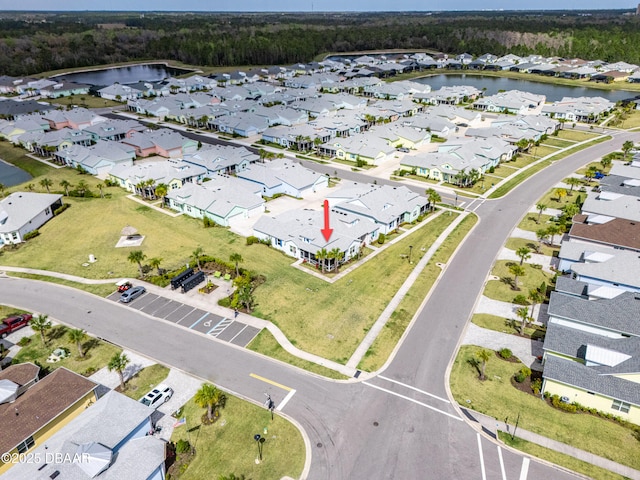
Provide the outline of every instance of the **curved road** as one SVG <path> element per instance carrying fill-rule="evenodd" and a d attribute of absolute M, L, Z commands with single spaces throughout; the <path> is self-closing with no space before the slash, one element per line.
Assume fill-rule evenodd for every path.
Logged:
<path fill-rule="evenodd" d="M 277 406 L 288 392 L 249 376 L 255 374 L 297 390 L 282 410 L 301 424 L 310 440 L 311 462 L 308 478 L 317 479 L 515 479 L 551 478 L 560 480 L 576 478 L 573 474 L 528 459 L 495 444 L 469 427 L 449 401 L 447 386 L 448 367 L 497 253 L 513 228 L 528 209 L 549 187 L 584 164 L 620 147 L 625 140 L 640 141 L 639 134 L 619 133 L 611 140 L 568 157 L 540 172 L 502 199 L 473 203 L 467 206 L 479 215 L 480 221 L 453 258 L 421 310 L 397 353 L 386 369 L 377 376 L 361 382 L 340 382 L 330 381 L 278 362 L 148 316 L 125 306 L 82 292 L 52 284 L 14 278 L 0 279 L 0 303 L 45 312 L 54 318 L 193 374 L 210 380 L 227 389 L 262 403 L 265 391 L 269 391 Z"/>

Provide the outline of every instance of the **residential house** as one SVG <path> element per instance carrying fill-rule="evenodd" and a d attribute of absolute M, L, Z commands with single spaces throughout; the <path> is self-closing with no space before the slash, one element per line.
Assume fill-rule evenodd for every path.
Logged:
<path fill-rule="evenodd" d="M 582 213 L 587 215 L 595 221 L 596 216 L 600 217 L 621 218 L 636 222 L 640 221 L 640 210 L 638 207 L 638 198 L 634 196 L 611 192 L 589 192 L 582 206 Z M 598 218 L 597 222 L 605 219 L 603 218 Z"/>
<path fill-rule="evenodd" d="M 41 132 L 37 132 L 25 133 L 19 136 L 16 140 L 22 147 L 43 157 L 50 157 L 56 152 L 62 151 L 74 145 L 82 145 L 87 146 L 92 144 L 91 136 L 84 131 L 65 127 L 61 129 Z"/>
<path fill-rule="evenodd" d="M 103 480 L 165 480 L 165 459 L 166 441 L 149 434 L 154 425 L 152 417 L 155 411 L 137 401 L 115 391 L 111 390 L 48 438 L 45 444 L 41 444 L 33 450 L 32 461 L 19 463 L 5 475 L 13 480 L 31 480 L 37 478 L 83 479 L 96 478 Z M 51 461 L 52 458 L 66 459 L 63 461 Z"/>
<path fill-rule="evenodd" d="M 615 103 L 600 97 L 582 97 L 574 98 L 565 96 L 562 100 L 547 104 L 542 107 L 542 114 L 559 120 L 563 120 L 571 122 L 582 122 L 591 123 L 595 122 L 612 111 L 615 107 Z"/>
<path fill-rule="evenodd" d="M 261 187 L 263 196 L 268 197 L 273 197 L 279 194 L 284 194 L 298 198 L 302 198 L 307 194 L 328 187 L 329 177 L 316 172 L 288 159 L 275 159 L 265 163 L 254 163 L 246 169 L 236 173 L 237 177 L 248 181 L 253 182 Z"/>
<path fill-rule="evenodd" d="M 125 138 L 121 142 L 134 148 L 138 157 L 146 157 L 152 155 L 159 155 L 168 158 L 178 158 L 196 151 L 198 147 L 197 141 L 183 136 L 174 130 L 163 128 L 156 130 L 149 130 L 142 132 L 132 132 Z"/>
<path fill-rule="evenodd" d="M 594 216 L 590 216 L 581 214 L 574 216 L 571 228 L 568 235 L 571 242 L 580 242 L 590 244 L 608 246 L 618 249 L 640 252 L 640 223 L 625 219 L 617 218 Z"/>
<path fill-rule="evenodd" d="M 52 129 L 61 129 L 66 127 L 74 129 L 81 130 L 87 127 L 106 121 L 106 117 L 101 116 L 87 109 L 79 107 L 76 107 L 70 110 L 52 110 L 41 114 L 42 118 L 48 121 Z"/>
<path fill-rule="evenodd" d="M 640 258 L 637 253 L 632 251 L 611 249 L 607 252 L 604 247 L 598 247 L 586 244 L 579 244 L 583 250 L 581 261 L 570 265 L 570 270 L 573 278 L 591 285 L 601 285 L 613 289 L 640 292 Z M 574 242 L 562 242 L 570 245 Z"/>
<path fill-rule="evenodd" d="M 207 218 L 222 226 L 230 226 L 234 220 L 248 218 L 263 213 L 265 209 L 265 201 L 262 197 L 262 188 L 255 183 L 236 178 L 223 175 L 217 175 L 200 185 L 191 183 L 186 184 L 180 188 L 172 191 L 167 194 L 165 201 L 169 207 L 195 218 Z"/>
<path fill-rule="evenodd" d="M 319 154 L 351 161 L 355 163 L 359 161 L 374 165 L 378 165 L 395 153 L 396 149 L 386 140 L 373 133 L 368 132 L 356 136 L 341 138 L 335 138 L 319 146 Z"/>
<path fill-rule="evenodd" d="M 35 113 L 44 113 L 55 109 L 56 107 L 50 104 L 33 100 L 27 100 L 23 101 L 8 99 L 6 100 L 0 101 L 0 118 L 9 120 L 13 120 Z"/>
<path fill-rule="evenodd" d="M 3 138 L 10 142 L 15 144 L 19 143 L 19 138 L 24 134 L 30 133 L 35 134 L 41 134 L 50 129 L 48 122 L 37 121 L 35 116 L 27 116 L 14 120 L 0 120 L 0 138 Z"/>
<path fill-rule="evenodd" d="M 39 228 L 54 216 L 55 210 L 62 206 L 62 195 L 26 192 L 15 192 L 0 200 L 0 243 L 13 244 L 24 241 L 24 235 Z"/>
<path fill-rule="evenodd" d="M 368 219 L 377 225 L 380 233 L 388 234 L 395 230 L 404 223 L 409 223 L 414 221 L 428 210 L 429 206 L 428 199 L 403 186 L 399 187 L 384 185 L 364 184 L 353 182 L 326 196 L 334 212 L 349 214 Z"/>
<path fill-rule="evenodd" d="M 131 135 L 135 132 L 139 133 L 145 131 L 147 127 L 134 120 L 125 120 L 110 119 L 92 126 L 87 127 L 82 131 L 90 135 L 93 142 L 97 142 L 100 140 L 119 141 Z"/>
<path fill-rule="evenodd" d="M 4 462 L 5 454 L 22 454 L 34 451 L 34 447 L 45 446 L 55 433 L 81 414 L 90 405 L 96 401 L 96 383 L 63 367 L 58 368 L 40 380 L 36 380 L 39 369 L 32 364 L 13 365 L 0 372 L 0 381 L 14 392 L 0 400 L 0 423 L 3 427 L 0 439 L 0 474 L 5 474 L 7 478 L 16 479 L 16 465 L 25 464 L 29 462 Z M 28 478 L 35 478 L 33 472 Z M 10 469 L 12 474 L 7 474 Z"/>
<path fill-rule="evenodd" d="M 155 198 L 155 187 L 161 184 L 167 185 L 167 192 L 180 188 L 187 183 L 199 183 L 205 176 L 207 170 L 202 167 L 181 161 L 168 159 L 161 161 L 136 164 L 132 166 L 116 165 L 109 171 L 109 178 L 123 188 L 135 194 L 145 197 Z"/>
<path fill-rule="evenodd" d="M 474 101 L 482 95 L 482 91 L 470 86 L 444 86 L 437 90 L 424 93 L 417 93 L 413 95 L 414 100 L 424 103 L 435 105 L 457 105 L 464 102 Z"/>
<path fill-rule="evenodd" d="M 220 173 L 227 174 L 233 174 L 246 169 L 252 164 L 259 160 L 260 156 L 243 147 L 236 147 L 228 145 L 219 145 L 205 144 L 202 148 L 195 152 L 184 155 L 183 160 L 184 162 L 204 168 L 207 176 L 211 177 Z"/>
<path fill-rule="evenodd" d="M 233 135 L 244 137 L 252 137 L 260 134 L 266 130 L 268 126 L 268 121 L 266 117 L 258 115 L 254 113 L 244 112 L 240 112 L 235 114 L 222 116 L 209 120 L 208 125 L 214 130 Z"/>
<path fill-rule="evenodd" d="M 42 97 L 51 98 L 55 99 L 56 98 L 66 97 L 74 95 L 88 95 L 90 86 L 88 85 L 80 84 L 72 82 L 61 81 L 48 87 L 43 88 L 39 91 Z"/>
<path fill-rule="evenodd" d="M 106 176 L 116 164 L 131 167 L 136 156 L 134 147 L 117 142 L 105 140 L 101 140 L 91 146 L 75 145 L 54 154 L 55 161 L 61 164 L 70 166 L 74 168 L 80 168 L 93 175 Z"/>
<path fill-rule="evenodd" d="M 494 95 L 483 97 L 473 102 L 472 107 L 479 110 L 498 113 L 507 113 L 523 115 L 539 114 L 545 102 L 546 96 L 515 90 L 509 91 L 501 92 Z"/>

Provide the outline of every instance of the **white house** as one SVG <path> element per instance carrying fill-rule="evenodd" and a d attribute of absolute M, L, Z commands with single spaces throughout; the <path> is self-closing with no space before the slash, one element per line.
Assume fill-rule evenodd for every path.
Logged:
<path fill-rule="evenodd" d="M 15 192 L 0 201 L 0 244 L 15 244 L 23 242 L 24 235 L 39 228 L 54 216 L 54 211 L 62 205 L 62 195 L 25 192 Z"/>
<path fill-rule="evenodd" d="M 278 194 L 284 194 L 299 198 L 303 197 L 308 193 L 315 192 L 320 189 L 328 187 L 328 176 L 322 175 L 299 164 L 286 159 L 276 159 L 270 162 L 253 164 L 246 169 L 237 173 L 238 178 L 250 181 L 262 187 L 264 196 L 271 197 Z"/>

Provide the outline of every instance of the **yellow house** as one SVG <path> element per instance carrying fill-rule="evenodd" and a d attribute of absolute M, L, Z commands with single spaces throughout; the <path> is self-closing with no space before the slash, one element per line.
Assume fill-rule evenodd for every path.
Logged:
<path fill-rule="evenodd" d="M 95 392 L 96 383 L 63 367 L 57 369 L 42 379 L 37 381 L 39 367 L 29 363 L 13 365 L 0 372 L 0 415 L 0 423 L 2 430 L 0 437 L 0 456 L 6 461 L 6 452 L 15 458 L 41 444 L 82 412 L 97 399 Z M 15 462 L 0 461 L 0 475 L 10 469 Z"/>

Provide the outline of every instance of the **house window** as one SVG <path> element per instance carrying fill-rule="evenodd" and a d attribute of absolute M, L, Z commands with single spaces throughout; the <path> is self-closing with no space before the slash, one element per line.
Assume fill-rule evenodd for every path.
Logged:
<path fill-rule="evenodd" d="M 50 214 L 50 209 L 48 206 L 45 210 L 45 214 L 48 215 Z"/>
<path fill-rule="evenodd" d="M 33 436 L 30 436 L 17 446 L 18 453 L 24 453 L 34 446 L 35 444 L 35 440 L 34 442 Z"/>
<path fill-rule="evenodd" d="M 619 400 L 614 400 L 611 408 L 614 410 L 619 411 L 623 413 L 628 413 L 630 409 L 630 404 Z"/>

